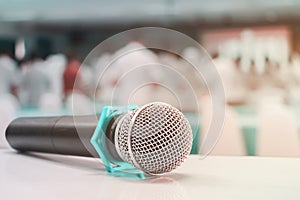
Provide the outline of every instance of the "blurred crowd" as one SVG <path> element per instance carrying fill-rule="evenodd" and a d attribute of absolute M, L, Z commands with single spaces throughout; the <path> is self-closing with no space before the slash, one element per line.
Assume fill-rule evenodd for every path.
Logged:
<path fill-rule="evenodd" d="M 69 54 L 66 56 L 62 54 L 51 55 L 44 59 L 34 53 L 27 59 L 23 60 L 18 63 L 14 61 L 8 53 L 4 53 L 0 55 L 0 82 L 0 97 L 10 96 L 11 97 L 15 97 L 19 104 L 23 106 L 30 106 L 35 107 L 42 106 L 43 103 L 53 101 L 59 106 L 61 106 L 61 104 L 73 90 L 76 78 L 78 74 L 81 64 L 76 54 Z"/>
<path fill-rule="evenodd" d="M 242 53 L 230 54 L 228 48 L 223 47 L 211 55 L 212 59 L 205 52 L 193 47 L 187 47 L 178 55 L 160 50 L 148 49 L 138 42 L 131 42 L 114 52 L 107 52 L 99 54 L 92 53 L 82 63 L 76 54 L 72 53 L 65 55 L 61 54 L 51 55 L 44 60 L 34 53 L 30 58 L 17 63 L 7 54 L 1 54 L 0 59 L 0 119 L 3 132 L 7 125 L 15 116 L 15 112 L 10 112 L 20 106 L 33 106 L 45 111 L 58 112 L 65 106 L 70 113 L 79 114 L 93 114 L 94 102 L 99 102 L 103 105 L 126 105 L 134 103 L 140 105 L 154 101 L 161 101 L 172 104 L 186 113 L 201 113 L 201 136 L 198 145 L 208 132 L 211 122 L 212 111 L 207 84 L 216 82 L 219 76 L 223 84 L 226 102 L 225 111 L 226 112 L 222 137 L 212 153 L 226 155 L 246 155 L 241 130 L 254 130 L 250 137 L 255 137 L 257 127 L 259 130 L 257 142 L 260 155 L 278 155 L 287 156 L 294 155 L 298 156 L 300 151 L 297 119 L 286 106 L 300 104 L 300 56 L 296 54 L 290 54 L 282 59 L 275 59 L 266 52 L 262 52 L 261 57 L 247 56 Z M 249 120 L 241 121 L 232 105 L 250 105 L 256 107 L 260 120 L 253 123 L 254 116 Z M 270 138 L 279 143 L 269 150 L 264 151 L 264 147 L 270 147 Z M 209 70 L 201 74 L 201 70 L 205 70 L 209 68 L 215 68 L 218 76 Z M 260 146 L 261 141 L 266 141 Z M 291 141 L 286 143 L 280 141 Z M 285 134 L 281 133 L 290 130 Z"/>
<path fill-rule="evenodd" d="M 262 72 L 257 68 L 254 61 L 250 61 L 250 66 L 248 70 L 243 69 L 241 63 L 241 58 L 239 57 L 233 60 L 222 56 L 215 57 L 214 62 L 222 78 L 226 95 L 227 102 L 234 105 L 239 104 L 258 104 L 267 101 L 277 101 L 282 103 L 294 105 L 300 103 L 299 92 L 300 86 L 299 82 L 300 78 L 300 57 L 298 54 L 290 55 L 289 61 L 283 66 L 264 57 L 264 68 Z"/>
<path fill-rule="evenodd" d="M 113 53 L 109 52 L 91 58 L 87 61 L 81 63 L 76 54 L 70 53 L 66 56 L 62 54 L 51 55 L 44 59 L 33 53 L 30 58 L 17 63 L 7 54 L 0 54 L 0 97 L 11 93 L 22 106 L 41 106 L 55 102 L 60 105 L 74 92 L 101 102 L 109 102 L 113 101 L 119 104 L 135 103 L 143 104 L 152 100 L 162 100 L 180 106 L 185 111 L 193 111 L 196 107 L 188 103 L 193 95 L 199 98 L 208 93 L 205 81 L 212 81 L 216 78 L 212 75 L 206 79 L 191 65 L 203 65 L 203 53 L 193 47 L 188 47 L 182 51 L 182 57 L 166 52 L 146 49 L 141 43 L 133 42 Z M 284 63 L 267 56 L 263 56 L 258 60 L 254 57 L 245 59 L 242 54 L 231 56 L 221 48 L 218 52 L 212 53 L 212 62 L 216 68 L 223 82 L 227 103 L 232 105 L 260 103 L 269 100 L 292 104 L 297 104 L 300 100 L 299 92 L 300 86 L 300 56 L 296 54 L 290 54 Z M 125 55 L 121 55 L 133 49 L 142 49 Z"/>

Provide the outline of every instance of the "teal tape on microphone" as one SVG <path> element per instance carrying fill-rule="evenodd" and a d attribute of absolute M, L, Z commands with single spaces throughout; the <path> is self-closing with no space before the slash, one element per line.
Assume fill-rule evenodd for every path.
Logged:
<path fill-rule="evenodd" d="M 145 178 L 144 173 L 136 168 L 132 165 L 124 161 L 125 162 L 116 161 L 110 154 L 107 149 L 106 138 L 106 131 L 108 124 L 112 118 L 117 115 L 137 109 L 137 105 L 130 105 L 122 107 L 118 106 L 107 106 L 103 107 L 97 126 L 92 137 L 90 141 L 93 146 L 101 159 L 105 167 L 106 171 L 113 175 L 120 176 L 136 178 Z"/>

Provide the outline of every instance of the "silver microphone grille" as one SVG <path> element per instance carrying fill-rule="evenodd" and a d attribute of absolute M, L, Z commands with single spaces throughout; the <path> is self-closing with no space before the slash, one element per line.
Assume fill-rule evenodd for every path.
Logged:
<path fill-rule="evenodd" d="M 178 167 L 184 160 L 190 152 L 192 145 L 192 131 L 189 122 L 179 110 L 167 104 L 159 102 L 153 102 L 155 103 L 150 103 L 140 108 L 125 115 L 117 131 L 116 144 L 117 150 L 122 158 L 129 163 L 149 174 L 160 174 L 168 172 Z"/>

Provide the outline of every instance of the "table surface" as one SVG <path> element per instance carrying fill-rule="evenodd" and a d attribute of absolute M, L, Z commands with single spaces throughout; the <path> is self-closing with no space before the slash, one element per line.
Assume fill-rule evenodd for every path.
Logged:
<path fill-rule="evenodd" d="M 300 158 L 273 158 L 251 157 L 216 157 L 210 156 L 201 160 L 199 155 L 190 156 L 183 165 L 173 172 L 154 178 L 148 178 L 144 180 L 138 180 L 115 177 L 107 174 L 99 159 L 74 157 L 68 156 L 60 156 L 45 154 L 24 155 L 17 153 L 11 149 L 0 149 L 0 199 L 44 200 L 63 199 L 69 199 L 73 200 L 80 199 L 110 199 L 114 200 L 125 199 L 134 200 L 149 199 L 158 200 L 162 199 L 166 200 L 185 199 L 228 199 L 232 200 L 237 199 L 265 199 L 277 199 L 300 200 Z"/>

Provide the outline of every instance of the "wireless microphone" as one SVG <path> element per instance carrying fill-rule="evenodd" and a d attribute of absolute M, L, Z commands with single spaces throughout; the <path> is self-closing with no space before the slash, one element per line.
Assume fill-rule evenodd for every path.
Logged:
<path fill-rule="evenodd" d="M 135 107 L 130 107 L 126 110 L 108 106 L 103 108 L 100 118 L 93 116 L 70 116 L 30 118 L 18 118 L 11 122 L 6 131 L 6 137 L 9 144 L 15 149 L 21 152 L 39 152 L 94 157 L 101 157 L 108 172 L 113 172 L 125 169 L 136 168 L 147 174 L 155 175 L 172 171 L 180 165 L 190 152 L 192 145 L 192 131 L 189 122 L 181 112 L 177 109 L 168 104 L 160 102 L 154 102 L 145 105 L 139 108 Z"/>

